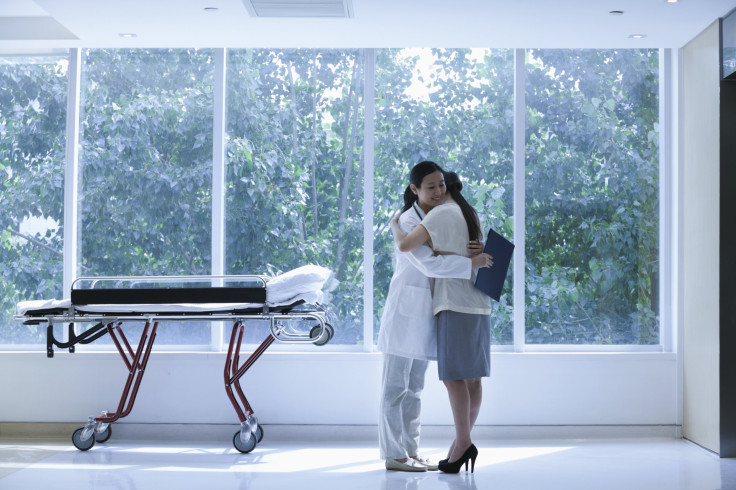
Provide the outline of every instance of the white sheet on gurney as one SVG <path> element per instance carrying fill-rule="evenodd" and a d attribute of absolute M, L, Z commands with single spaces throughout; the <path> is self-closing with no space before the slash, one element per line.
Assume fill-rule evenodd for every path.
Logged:
<path fill-rule="evenodd" d="M 25 315 L 29 312 L 42 310 L 63 309 L 68 309 L 71 305 L 71 299 L 65 299 L 59 300 L 55 299 L 49 300 L 32 300 L 19 302 L 16 306 L 16 312 L 20 315 Z"/>
<path fill-rule="evenodd" d="M 324 296 L 322 288 L 332 272 L 328 269 L 314 265 L 306 265 L 280 275 L 270 279 L 266 285 L 267 306 L 287 306 L 300 301 L 309 304 L 318 304 L 322 303 Z M 261 308 L 263 303 L 181 303 L 177 304 L 133 304 L 113 305 L 109 304 L 89 305 L 83 305 L 76 307 L 77 311 L 95 313 L 121 313 L 142 312 L 151 313 L 176 311 L 182 313 L 223 312 L 253 308 Z M 16 310 L 19 315 L 25 315 L 30 312 L 54 309 L 69 309 L 71 305 L 71 299 L 52 300 L 35 300 L 19 302 L 16 306 Z"/>

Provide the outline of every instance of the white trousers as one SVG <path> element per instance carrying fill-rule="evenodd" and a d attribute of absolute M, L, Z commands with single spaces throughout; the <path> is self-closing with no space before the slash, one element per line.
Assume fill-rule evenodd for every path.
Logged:
<path fill-rule="evenodd" d="M 429 361 L 414 359 L 384 353 L 383 361 L 382 392 L 378 428 L 381 459 L 400 459 L 418 455 L 420 432 L 421 393 L 424 387 L 425 377 Z"/>

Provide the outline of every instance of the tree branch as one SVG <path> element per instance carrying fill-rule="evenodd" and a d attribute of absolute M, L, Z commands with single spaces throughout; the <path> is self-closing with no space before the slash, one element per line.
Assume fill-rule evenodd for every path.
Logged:
<path fill-rule="evenodd" d="M 63 257 L 63 253 L 58 251 L 55 249 L 49 246 L 37 239 L 29 235 L 24 234 L 16 231 L 10 228 L 7 228 L 7 231 L 16 236 L 22 238 L 27 241 L 33 244 L 45 249 L 58 256 Z"/>
<path fill-rule="evenodd" d="M 10 228 L 6 229 L 13 235 L 23 239 L 54 254 L 58 256 L 63 257 L 63 253 L 49 246 L 37 239 L 29 235 L 18 232 Z M 85 270 L 90 270 L 85 265 L 79 264 L 80 267 Z"/>

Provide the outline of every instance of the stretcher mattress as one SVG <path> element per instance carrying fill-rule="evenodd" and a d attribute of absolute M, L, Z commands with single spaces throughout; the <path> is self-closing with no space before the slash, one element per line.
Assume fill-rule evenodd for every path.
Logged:
<path fill-rule="evenodd" d="M 169 313 L 196 314 L 240 312 L 259 310 L 264 306 L 273 307 L 288 306 L 302 303 L 315 304 L 322 304 L 324 293 L 320 290 L 299 294 L 285 301 L 274 303 L 147 303 L 121 304 L 101 304 L 79 305 L 75 306 L 75 310 L 80 313 L 118 314 L 135 313 Z M 70 309 L 72 305 L 71 299 L 53 300 L 37 300 L 19 302 L 16 307 L 18 316 L 43 316 L 53 314 L 60 314 Z"/>

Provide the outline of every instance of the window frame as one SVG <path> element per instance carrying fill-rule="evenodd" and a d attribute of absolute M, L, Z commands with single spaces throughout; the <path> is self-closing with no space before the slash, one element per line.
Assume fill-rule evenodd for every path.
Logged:
<path fill-rule="evenodd" d="M 677 250 L 677 204 L 674 189 L 677 184 L 676 95 L 677 61 L 668 47 L 659 50 L 659 255 L 660 263 L 659 286 L 659 343 L 655 345 L 610 345 L 526 344 L 525 339 L 526 328 L 524 308 L 513 308 L 513 343 L 509 345 L 493 345 L 492 350 L 502 352 L 676 352 L 677 312 L 673 299 L 679 294 L 675 281 L 678 275 L 674 260 Z M 373 298 L 374 156 L 374 139 L 376 49 L 366 48 L 364 52 L 364 106 L 365 115 L 363 139 L 363 218 L 364 273 L 363 296 L 363 345 L 328 345 L 321 348 L 322 352 L 374 352 Z M 67 135 L 64 193 L 64 244 L 63 289 L 68 292 L 76 275 L 79 232 L 78 216 L 81 59 L 82 48 L 69 49 Z M 223 275 L 225 256 L 225 169 L 227 48 L 215 48 L 215 58 L 213 147 L 211 275 Z M 513 268 L 513 305 L 525 305 L 525 150 L 525 63 L 526 49 L 517 47 L 514 51 L 514 189 L 513 204 L 516 253 Z M 227 347 L 224 322 L 212 322 L 209 352 L 223 352 Z M 201 346 L 167 346 L 169 350 L 201 352 Z M 34 346 L 25 345 L 3 345 L 1 350 L 29 350 Z M 275 346 L 277 351 L 300 352 L 299 346 Z"/>

